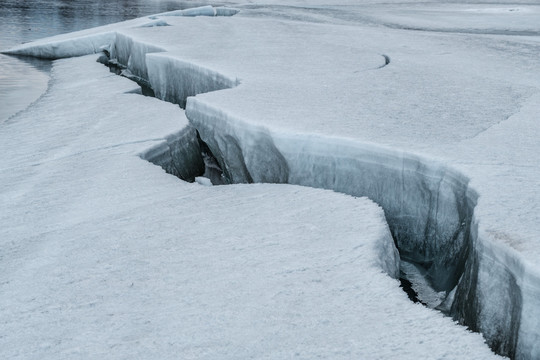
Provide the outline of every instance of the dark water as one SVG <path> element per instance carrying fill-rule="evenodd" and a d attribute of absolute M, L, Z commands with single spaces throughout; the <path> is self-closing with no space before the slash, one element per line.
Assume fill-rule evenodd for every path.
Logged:
<path fill-rule="evenodd" d="M 151 0 L 0 0 L 0 49 L 7 49 L 15 45 L 50 36 L 84 29 L 131 19 L 147 15 L 168 11 L 187 8 L 201 5 L 201 1 Z M 50 61 L 43 61 L 13 57 L 0 54 L 0 123 L 19 111 L 25 108 L 34 101 L 46 90 L 50 65 Z"/>

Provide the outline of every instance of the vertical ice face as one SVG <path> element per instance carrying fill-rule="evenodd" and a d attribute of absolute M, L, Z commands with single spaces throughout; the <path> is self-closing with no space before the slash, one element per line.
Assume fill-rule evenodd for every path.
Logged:
<path fill-rule="evenodd" d="M 282 182 L 332 190 L 356 196 L 367 196 L 382 206 L 394 238 L 403 256 L 426 267 L 429 280 L 437 291 L 451 291 L 456 285 L 463 269 L 468 247 L 468 230 L 475 199 L 468 196 L 468 179 L 443 166 L 414 156 L 351 142 L 292 134 L 276 135 L 258 127 L 251 127 L 195 99 L 188 101 L 187 116 L 224 167 L 231 179 L 243 182 Z"/>
<path fill-rule="evenodd" d="M 205 165 L 201 156 L 201 152 L 196 135 L 196 131 L 192 126 L 188 126 L 178 133 L 167 137 L 166 141 L 150 149 L 141 155 L 142 158 L 155 164 L 162 167 L 166 172 L 186 181 L 193 182 L 195 177 L 203 175 L 205 169 Z"/>
<path fill-rule="evenodd" d="M 250 129 L 248 137 L 243 128 L 235 126 L 235 120 L 220 111 L 216 112 L 210 107 L 197 103 L 197 116 L 191 119 L 193 126 L 201 129 L 200 134 L 203 141 L 207 143 L 227 177 L 231 183 L 289 183 L 289 166 L 285 158 L 277 148 L 271 135 L 265 129 L 259 128 Z M 188 101 L 186 115 L 192 110 L 191 103 Z M 227 130 L 223 131 L 224 126 Z"/>
<path fill-rule="evenodd" d="M 161 52 L 166 50 L 153 45 L 135 41 L 130 37 L 121 33 L 117 33 L 115 42 L 111 48 L 110 57 L 125 67 L 135 76 L 142 79 L 148 79 L 148 75 L 146 58 L 146 54 L 156 52 Z"/>
<path fill-rule="evenodd" d="M 391 231 L 402 256 L 424 266 L 428 280 L 436 292 L 445 292 L 449 296 L 440 307 L 458 321 L 484 334 L 490 347 L 499 354 L 520 358 L 534 358 L 538 351 L 535 344 L 538 338 L 538 318 L 523 317 L 525 309 L 532 314 L 538 314 L 540 289 L 536 286 L 540 281 L 522 268 L 521 262 L 502 249 L 496 248 L 484 237 L 478 235 L 478 224 L 473 216 L 478 197 L 477 193 L 469 187 L 469 179 L 445 165 L 409 154 L 351 141 L 299 134 L 273 133 L 228 115 L 197 98 L 190 98 L 187 104 L 186 114 L 233 181 L 280 182 L 334 190 L 356 196 L 367 196 L 383 208 Z M 390 250 L 386 249 L 386 255 L 381 256 L 382 261 L 391 262 Z"/>
<path fill-rule="evenodd" d="M 187 104 L 187 116 L 210 147 L 233 181 L 282 181 L 294 184 L 334 190 L 356 196 L 368 196 L 384 209 L 388 223 L 402 256 L 425 266 L 427 278 L 436 291 L 446 292 L 449 296 L 441 308 L 458 321 L 483 334 L 491 348 L 498 353 L 516 358 L 532 359 L 540 354 L 538 348 L 540 316 L 540 278 L 529 268 L 525 268 L 519 257 L 492 243 L 486 235 L 478 232 L 478 220 L 474 218 L 474 209 L 478 200 L 477 192 L 469 187 L 469 178 L 443 164 L 406 153 L 349 141 L 298 134 L 275 133 L 252 125 L 212 107 L 202 99 L 190 98 Z"/>
<path fill-rule="evenodd" d="M 152 85 L 157 97 L 163 100 L 178 104 L 184 109 L 186 105 L 186 99 L 190 96 L 202 93 L 230 88 L 238 84 L 238 80 L 224 76 L 217 72 L 161 54 L 150 54 L 142 58 L 141 63 L 133 64 L 130 67 L 137 67 L 142 74 L 148 67 L 148 76 L 145 76 Z M 124 56 L 121 62 L 127 61 Z"/>
<path fill-rule="evenodd" d="M 518 346 L 518 339 L 521 322 L 521 316 L 523 308 L 523 301 L 522 292 L 515 274 L 512 268 L 510 259 L 501 263 L 497 258 L 502 254 L 497 254 L 497 250 L 484 242 L 482 238 L 478 236 L 478 224 L 473 223 L 472 229 L 473 237 L 473 242 L 468 260 L 467 266 L 457 290 L 452 310 L 454 317 L 466 323 L 472 330 L 480 332 L 485 336 L 487 342 L 495 352 L 515 358 L 519 350 Z"/>

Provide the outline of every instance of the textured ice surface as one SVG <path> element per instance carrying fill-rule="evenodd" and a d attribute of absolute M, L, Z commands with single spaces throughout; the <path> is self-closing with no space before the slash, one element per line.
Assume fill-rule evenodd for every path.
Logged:
<path fill-rule="evenodd" d="M 231 182 L 285 182 L 333 189 L 359 196 L 368 196 L 383 207 L 390 227 L 404 256 L 429 267 L 428 278 L 437 289 L 454 293 L 452 304 L 446 304 L 455 318 L 484 333 L 493 349 L 518 358 L 537 358 L 540 354 L 540 272 L 538 267 L 540 223 L 538 124 L 540 78 L 530 75 L 540 73 L 537 56 L 539 50 L 537 6 L 521 4 L 518 11 L 508 11 L 509 5 L 402 4 L 389 6 L 376 4 L 358 6 L 346 1 L 340 6 L 297 7 L 275 1 L 273 6 L 239 5 L 241 12 L 233 18 L 167 17 L 168 27 L 139 28 L 119 24 L 113 45 L 129 55 L 122 61 L 132 73 L 147 77 L 161 98 L 186 105 L 186 115 L 210 147 Z M 21 46 L 38 55 L 43 51 L 62 51 L 71 44 L 68 36 L 63 44 L 53 41 Z M 189 95 L 228 87 L 232 89 L 211 92 L 186 99 Z M 418 24 L 421 31 L 403 30 L 411 23 Z M 167 51 L 155 55 L 148 45 Z"/>
<path fill-rule="evenodd" d="M 494 358 L 479 334 L 473 334 L 439 313 L 410 302 L 397 285 L 398 257 L 381 209 L 371 201 L 322 190 L 286 185 L 242 185 L 205 187 L 180 181 L 136 155 L 150 156 L 167 143 L 171 134 L 183 134 L 188 125 L 181 109 L 165 102 L 133 94 L 133 83 L 112 74 L 92 57 L 56 61 L 49 90 L 36 104 L 0 128 L 0 150 L 7 155 L 0 158 L 2 203 L 10 210 L 0 213 L 0 238 L 2 242 L 0 314 L 1 323 L 0 352 L 2 358 L 70 359 L 74 357 L 93 358 L 273 358 L 396 358 Z"/>

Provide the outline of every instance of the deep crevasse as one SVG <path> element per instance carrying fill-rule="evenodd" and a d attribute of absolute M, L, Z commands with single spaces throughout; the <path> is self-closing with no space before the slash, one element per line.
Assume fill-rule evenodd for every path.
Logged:
<path fill-rule="evenodd" d="M 535 318 L 520 316 L 539 312 L 538 298 L 540 279 L 532 272 L 527 272 L 518 256 L 478 236 L 478 220 L 473 215 L 478 197 L 477 192 L 468 186 L 469 178 L 447 166 L 426 158 L 351 140 L 299 134 L 280 133 L 258 126 L 254 126 L 196 98 L 188 98 L 185 114 L 215 155 L 228 178 L 234 183 L 262 182 L 295 184 L 330 189 L 356 196 L 366 196 L 383 207 L 389 225 L 402 255 L 429 268 L 429 276 L 436 290 L 446 290 L 449 295 L 442 308 L 460 322 L 484 334 L 489 345 L 498 353 L 517 358 L 535 358 L 540 353 L 536 340 L 539 336 Z M 150 85 L 164 93 L 184 94 L 182 74 L 191 67 L 206 91 L 223 89 L 223 82 L 212 82 L 220 75 L 210 70 L 203 71 L 199 66 L 182 62 L 164 54 L 147 56 Z M 186 99 L 166 96 L 165 100 L 182 104 Z M 176 63 L 181 64 L 182 72 L 167 71 Z M 187 83 L 192 88 L 193 76 Z"/>

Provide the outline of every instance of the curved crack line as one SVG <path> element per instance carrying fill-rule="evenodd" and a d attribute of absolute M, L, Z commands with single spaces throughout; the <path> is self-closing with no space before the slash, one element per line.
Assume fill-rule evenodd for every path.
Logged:
<path fill-rule="evenodd" d="M 385 54 L 381 54 L 385 60 L 385 64 L 380 66 L 379 69 L 384 67 L 390 64 L 391 60 L 389 56 Z"/>
<path fill-rule="evenodd" d="M 376 70 L 381 69 L 385 67 L 390 64 L 391 60 L 389 56 L 385 54 L 379 54 L 383 57 L 384 61 L 384 64 L 381 65 L 374 68 L 370 68 L 361 70 L 354 71 L 353 73 L 362 73 L 368 71 Z"/>

